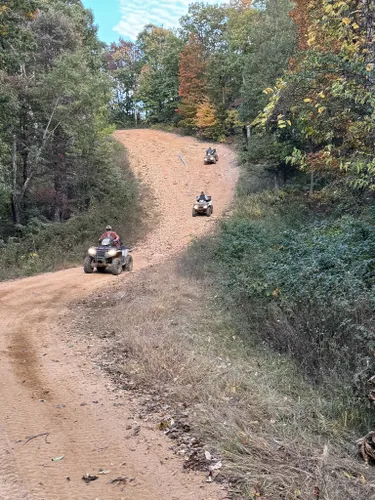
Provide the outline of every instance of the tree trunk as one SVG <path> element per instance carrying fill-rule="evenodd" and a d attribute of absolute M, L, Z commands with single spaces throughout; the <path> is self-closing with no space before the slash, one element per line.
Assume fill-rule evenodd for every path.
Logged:
<path fill-rule="evenodd" d="M 12 213 L 13 222 L 15 225 L 20 224 L 20 215 L 18 195 L 18 189 L 17 180 L 18 176 L 17 165 L 17 141 L 15 133 L 13 136 L 12 157 L 12 174 L 13 178 L 12 185 L 11 201 Z"/>

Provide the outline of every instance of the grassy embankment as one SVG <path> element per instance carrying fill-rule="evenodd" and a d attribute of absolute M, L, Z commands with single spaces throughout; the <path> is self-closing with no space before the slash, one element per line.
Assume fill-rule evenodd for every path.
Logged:
<path fill-rule="evenodd" d="M 82 262 L 88 247 L 96 244 L 106 225 L 111 224 L 127 244 L 132 244 L 144 229 L 141 223 L 144 215 L 141 209 L 140 199 L 142 187 L 130 169 L 126 149 L 120 144 L 113 140 L 110 156 L 103 161 L 100 170 L 101 179 L 97 183 L 100 188 L 97 194 L 93 193 L 91 202 L 86 211 L 74 214 L 71 218 L 64 222 L 53 223 L 36 218 L 26 226 L 19 229 L 18 237 L 10 237 L 6 240 L 0 240 L 0 280 L 26 276 L 48 271 L 53 271 L 77 265 Z M 91 175 L 96 175 L 94 170 Z"/>
<path fill-rule="evenodd" d="M 142 272 L 128 285 L 125 302 L 123 293 L 111 295 L 103 306 L 101 297 L 88 314 L 90 329 L 104 340 L 97 354 L 103 366 L 122 383 L 130 381 L 130 386 L 145 387 L 162 395 L 161 401 L 177 409 L 186 406 L 194 432 L 224 457 L 223 474 L 233 479 L 232 488 L 245 498 L 290 499 L 347 499 L 374 498 L 374 471 L 365 468 L 357 455 L 355 440 L 370 429 L 373 419 L 365 397 L 365 382 L 370 374 L 373 361 L 373 301 L 372 290 L 375 248 L 375 230 L 371 224 L 371 203 L 366 209 L 351 200 L 350 214 L 343 214 L 336 201 L 322 202 L 322 193 L 314 199 L 291 187 L 281 191 L 266 189 L 263 176 L 251 168 L 242 174 L 234 214 L 223 222 L 218 234 L 196 242 L 178 261 Z M 112 314 L 102 314 L 108 306 Z"/>

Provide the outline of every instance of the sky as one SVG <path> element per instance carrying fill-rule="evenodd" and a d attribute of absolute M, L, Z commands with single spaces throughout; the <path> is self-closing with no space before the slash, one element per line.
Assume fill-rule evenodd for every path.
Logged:
<path fill-rule="evenodd" d="M 135 40 L 138 34 L 146 24 L 150 23 L 167 28 L 178 27 L 178 20 L 187 13 L 189 4 L 195 0 L 81 0 L 86 8 L 90 8 L 94 13 L 95 19 L 95 23 L 99 28 L 99 38 L 108 44 L 114 41 L 118 41 L 120 36 L 126 39 Z M 217 0 L 206 0 L 205 3 L 217 4 Z"/>

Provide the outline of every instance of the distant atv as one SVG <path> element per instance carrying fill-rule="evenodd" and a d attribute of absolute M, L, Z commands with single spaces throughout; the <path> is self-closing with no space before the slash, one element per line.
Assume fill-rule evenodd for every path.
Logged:
<path fill-rule="evenodd" d="M 213 206 L 211 196 L 206 196 L 206 200 L 199 200 L 199 197 L 196 198 L 196 201 L 193 206 L 192 212 L 192 216 L 194 217 L 198 215 L 205 215 L 209 217 L 210 217 L 213 212 Z"/>
<path fill-rule="evenodd" d="M 212 154 L 206 154 L 204 158 L 204 165 L 211 164 L 216 164 L 216 163 L 219 159 L 218 155 L 215 149 L 214 149 Z"/>
<path fill-rule="evenodd" d="M 84 273 L 92 273 L 95 268 L 96 268 L 98 272 L 104 272 L 108 268 L 114 275 L 118 275 L 123 271 L 131 271 L 133 267 L 133 258 L 130 254 L 131 250 L 125 246 L 117 247 L 114 244 L 112 238 L 106 237 L 101 242 L 100 246 L 96 247 L 91 247 L 88 249 L 88 253 L 84 260 Z"/>

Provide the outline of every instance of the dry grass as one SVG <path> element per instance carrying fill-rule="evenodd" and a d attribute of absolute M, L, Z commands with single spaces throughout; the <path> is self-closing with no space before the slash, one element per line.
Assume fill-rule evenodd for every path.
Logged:
<path fill-rule="evenodd" d="M 97 359 L 123 386 L 134 386 L 168 395 L 168 403 L 177 407 L 181 402 L 187 405 L 194 434 L 200 436 L 223 456 L 223 473 L 231 479 L 233 489 L 242 498 L 282 499 L 326 500 L 375 499 L 375 475 L 373 469 L 366 469 L 356 455 L 354 438 L 345 427 L 347 417 L 343 413 L 334 418 L 332 410 L 333 402 L 303 381 L 296 368 L 283 357 L 272 353 L 264 346 L 244 344 L 232 328 L 229 313 L 220 309 L 209 284 L 179 273 L 174 262 L 169 263 L 134 274 L 124 289 L 115 291 L 111 296 L 102 295 L 84 305 L 82 324 L 100 338 Z"/>

